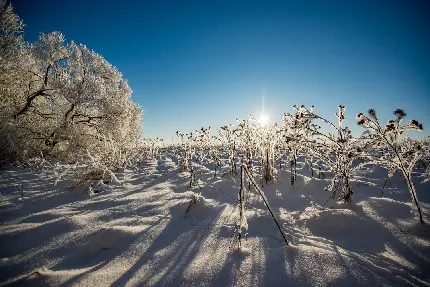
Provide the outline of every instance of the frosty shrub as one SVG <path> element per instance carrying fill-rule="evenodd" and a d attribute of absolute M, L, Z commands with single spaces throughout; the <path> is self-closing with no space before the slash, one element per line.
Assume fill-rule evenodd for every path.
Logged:
<path fill-rule="evenodd" d="M 257 134 L 257 142 L 258 150 L 260 157 L 261 184 L 263 184 L 263 180 L 267 184 L 275 179 L 276 172 L 275 163 L 275 148 L 277 143 L 278 129 L 278 123 L 261 125 Z"/>
<path fill-rule="evenodd" d="M 191 145 L 192 135 L 191 133 L 187 134 L 182 133 L 178 131 L 177 130 L 176 135 L 180 138 L 179 157 L 179 163 L 180 171 L 189 171 L 190 163 L 192 155 L 192 147 Z"/>
<path fill-rule="evenodd" d="M 213 145 L 212 142 L 212 138 L 210 134 L 211 130 L 211 127 L 206 128 L 202 127 L 200 130 L 196 130 L 193 134 L 193 146 L 195 146 L 196 147 L 194 155 L 196 160 L 199 164 L 202 164 L 206 162 L 212 153 L 212 149 Z"/>
<path fill-rule="evenodd" d="M 199 203 L 204 203 L 204 197 L 199 193 L 195 193 L 193 192 L 191 196 L 191 199 L 189 204 L 185 212 L 185 218 L 187 218 L 187 216 L 190 212 L 193 206 L 195 206 Z"/>
<path fill-rule="evenodd" d="M 159 144 L 164 140 L 157 137 L 157 138 L 154 139 L 146 138 L 142 140 L 143 142 L 144 150 L 140 151 L 145 154 L 144 155 L 147 160 L 151 159 L 151 160 L 156 158 L 156 157 L 159 153 L 159 148 L 160 150 Z"/>
<path fill-rule="evenodd" d="M 283 233 L 261 188 L 256 183 L 256 177 L 260 178 L 262 187 L 264 180 L 267 184 L 276 178 L 277 171 L 275 163 L 277 160 L 281 166 L 282 158 L 288 158 L 291 168 L 291 185 L 296 182 L 298 161 L 304 162 L 304 167 L 308 165 L 313 177 L 315 168 L 319 169 L 320 176 L 327 177 L 332 182 L 324 189 L 330 193 L 327 201 L 334 200 L 351 203 L 353 195 L 353 184 L 358 182 L 370 185 L 376 185 L 371 182 L 363 182 L 362 169 L 368 165 L 378 165 L 387 168 L 389 178 L 399 169 L 404 176 L 422 222 L 422 214 L 411 177 L 413 168 L 428 182 L 430 175 L 430 148 L 429 139 L 414 140 L 406 137 L 405 130 L 422 130 L 422 125 L 413 120 L 403 124 L 403 120 L 406 115 L 403 110 L 395 110 L 396 119 L 388 122 L 386 126 L 381 126 L 374 110 L 370 110 L 367 116 L 358 114 L 358 124 L 366 128 L 366 132 L 358 138 L 353 136 L 349 128 L 344 126 L 346 106 L 340 105 L 335 115 L 337 122 L 329 120 L 314 112 L 316 107 L 294 106 L 294 113 L 283 113 L 282 125 L 261 123 L 250 115 L 246 120 L 236 119 L 236 127 L 232 124 L 223 126 L 217 130 L 217 136 L 209 136 L 210 129 L 202 129 L 188 134 L 176 133 L 180 137 L 179 158 L 180 168 L 190 172 L 190 188 L 195 180 L 193 161 L 197 166 L 213 162 L 215 166 L 214 176 L 224 159 L 229 165 L 229 173 L 235 182 L 236 166 L 240 160 L 240 188 L 238 194 L 239 215 L 232 238 L 231 246 L 237 246 L 240 250 L 244 229 L 247 233 L 247 227 L 245 213 L 245 191 L 253 186 L 263 199 L 279 229 Z M 328 172 L 325 176 L 321 171 Z"/>
<path fill-rule="evenodd" d="M 199 130 L 185 134 L 178 131 L 177 130 L 176 134 L 180 139 L 181 142 L 179 148 L 179 166 L 181 171 L 186 171 L 190 172 L 190 182 L 189 186 L 192 186 L 193 182 L 197 182 L 194 169 L 193 160 L 201 164 L 209 155 L 211 150 L 211 146 L 210 127 L 208 128 L 202 128 Z"/>
<path fill-rule="evenodd" d="M 238 143 L 238 147 L 242 154 L 242 161 L 246 164 L 249 171 L 253 174 L 253 153 L 257 152 L 257 148 L 258 144 L 257 142 L 258 126 L 256 126 L 256 120 L 250 115 L 247 120 L 242 120 L 236 119 L 238 123 L 237 124 L 237 135 L 239 139 Z"/>
<path fill-rule="evenodd" d="M 224 147 L 229 152 L 229 156 L 230 174 L 237 174 L 236 157 L 236 148 L 237 134 L 236 136 L 237 129 L 233 128 L 232 124 L 228 125 L 226 125 L 221 127 L 217 130 L 218 134 L 218 138 L 220 139 L 222 147 Z"/>
<path fill-rule="evenodd" d="M 424 171 L 423 172 L 423 176 L 424 178 L 423 183 L 428 182 L 430 181 L 430 137 L 426 137 L 428 138 L 421 140 L 422 152 L 423 155 L 420 161 L 419 160 L 420 165 L 420 169 L 421 167 Z"/>
<path fill-rule="evenodd" d="M 347 127 L 343 127 L 343 122 L 345 119 L 345 106 L 339 104 L 338 110 L 335 114 L 337 119 L 337 125 L 313 112 L 314 108 L 308 110 L 303 105 L 300 111 L 299 118 L 311 119 L 313 121 L 307 123 L 306 128 L 311 138 L 310 147 L 306 150 L 314 157 L 322 160 L 327 168 L 333 175 L 331 184 L 326 189 L 331 193 L 330 198 L 335 199 L 336 195 L 339 194 L 339 200 L 350 203 L 351 201 L 353 192 L 351 184 L 355 175 L 355 171 L 363 166 L 358 164 L 362 151 L 362 144 L 360 140 L 351 136 L 351 132 Z M 321 124 L 329 126 L 327 127 L 335 132 L 326 133 L 321 132 Z"/>
<path fill-rule="evenodd" d="M 211 157 L 215 165 L 214 168 L 214 177 L 218 176 L 217 175 L 217 169 L 220 169 L 221 167 L 221 157 L 220 146 L 218 138 L 214 136 L 212 136 L 210 140 L 210 149 Z"/>
<path fill-rule="evenodd" d="M 310 132 L 309 127 L 314 117 L 309 116 L 314 111 L 314 105 L 308 110 L 303 106 L 299 107 L 295 105 L 293 106 L 295 113 L 292 114 L 285 112 L 282 119 L 282 126 L 280 132 L 280 136 L 281 138 L 279 144 L 282 152 L 284 152 L 290 163 L 291 179 L 291 185 L 295 184 L 297 173 L 297 161 L 300 154 L 304 155 L 308 154 L 307 152 L 312 133 Z"/>
<path fill-rule="evenodd" d="M 422 124 L 415 120 L 411 120 L 405 123 L 404 122 L 406 114 L 402 109 L 398 109 L 393 112 L 395 119 L 391 119 L 384 125 L 381 124 L 374 109 L 370 109 L 367 114 L 359 113 L 357 116 L 358 125 L 364 127 L 366 130 L 362 136 L 362 139 L 367 141 L 365 150 L 368 160 L 387 168 L 389 177 L 393 176 L 396 171 L 400 171 L 406 182 L 414 204 L 415 204 L 419 215 L 420 222 L 424 223 L 418 199 L 412 179 L 412 171 L 418 161 L 423 158 L 424 154 L 422 144 L 418 141 L 412 140 L 406 136 L 406 131 L 411 130 L 423 130 Z"/>
<path fill-rule="evenodd" d="M 190 187 L 191 187 L 194 181 L 198 185 L 198 179 L 196 175 L 195 168 L 193 164 L 193 160 L 200 165 L 203 164 L 210 154 L 211 140 L 210 134 L 211 128 L 203 128 L 203 127 L 199 130 L 194 131 L 196 132 L 191 133 L 191 140 L 192 152 L 190 156 Z"/>

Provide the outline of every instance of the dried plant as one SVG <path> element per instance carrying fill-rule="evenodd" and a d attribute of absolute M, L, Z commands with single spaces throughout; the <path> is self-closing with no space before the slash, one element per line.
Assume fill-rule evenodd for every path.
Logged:
<path fill-rule="evenodd" d="M 388 121 L 386 125 L 381 124 L 374 109 L 370 109 L 367 115 L 360 113 L 357 116 L 358 125 L 364 127 L 366 130 L 361 138 L 367 141 L 366 145 L 366 149 L 367 158 L 371 161 L 379 164 L 388 169 L 388 177 L 392 177 L 396 171 L 400 171 L 406 182 L 414 204 L 415 204 L 419 215 L 420 222 L 424 223 L 420 206 L 412 179 L 412 172 L 417 162 L 422 158 L 425 153 L 419 141 L 412 140 L 406 136 L 406 131 L 411 130 L 420 131 L 424 130 L 422 124 L 415 120 L 411 120 L 405 123 L 404 120 L 407 115 L 402 109 L 396 109 L 393 113 L 396 118 Z"/>

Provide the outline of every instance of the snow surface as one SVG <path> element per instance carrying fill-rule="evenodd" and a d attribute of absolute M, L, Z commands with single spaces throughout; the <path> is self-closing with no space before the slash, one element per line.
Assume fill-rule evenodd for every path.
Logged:
<path fill-rule="evenodd" d="M 330 203 L 330 208 L 322 206 L 329 196 L 323 189 L 329 182 L 325 179 L 311 178 L 309 172 L 303 167 L 294 188 L 290 186 L 289 171 L 280 171 L 276 182 L 266 185 L 262 188 L 291 245 L 287 246 L 258 193 L 252 189 L 245 192 L 245 213 L 249 227 L 247 239 L 242 242 L 243 249 L 239 251 L 229 248 L 232 234 L 238 217 L 238 195 L 241 177 L 228 175 L 226 167 L 214 178 L 214 164 L 194 165 L 199 184 L 189 188 L 189 173 L 179 171 L 177 156 L 167 153 L 148 163 L 115 172 L 118 182 L 107 184 L 100 182 L 94 184 L 93 193 L 89 193 L 88 185 L 73 189 L 67 187 L 74 183 L 72 172 L 79 168 L 62 165 L 49 166 L 36 169 L 18 168 L 0 171 L 0 285 L 21 286 L 267 286 L 400 286 L 404 285 L 430 286 L 430 226 L 419 223 L 406 186 L 401 177 L 395 176 L 389 183 L 381 198 L 381 188 L 387 171 L 372 167 L 362 173 L 362 181 L 372 181 L 377 186 L 368 186 L 359 181 L 354 184 L 353 205 Z M 417 182 L 417 189 L 426 222 L 430 222 L 430 185 Z M 197 199 L 186 213 L 192 199 Z"/>

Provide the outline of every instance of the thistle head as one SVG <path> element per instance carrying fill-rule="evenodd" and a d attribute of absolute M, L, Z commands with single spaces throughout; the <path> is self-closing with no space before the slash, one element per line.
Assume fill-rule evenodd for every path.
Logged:
<path fill-rule="evenodd" d="M 376 111 L 373 109 L 369 109 L 368 112 L 369 117 L 370 117 L 375 120 L 377 120 L 377 118 Z"/>
<path fill-rule="evenodd" d="M 399 120 L 405 118 L 407 115 L 404 111 L 403 109 L 396 109 L 393 113 Z"/>
<path fill-rule="evenodd" d="M 363 126 L 366 122 L 366 118 L 364 117 L 362 117 L 358 119 L 357 123 L 359 126 Z"/>
<path fill-rule="evenodd" d="M 423 130 L 423 126 L 421 122 L 420 124 L 419 122 L 415 120 L 412 120 L 407 123 L 406 123 L 404 127 L 408 129 L 421 131 Z"/>

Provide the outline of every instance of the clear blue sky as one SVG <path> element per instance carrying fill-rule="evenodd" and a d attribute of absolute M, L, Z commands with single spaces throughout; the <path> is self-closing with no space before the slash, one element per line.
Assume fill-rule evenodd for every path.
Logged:
<path fill-rule="evenodd" d="M 258 114 L 261 110 L 261 98 L 264 93 L 266 109 L 274 120 L 279 119 L 283 111 L 290 111 L 293 104 L 316 105 L 317 111 L 332 120 L 339 104 L 347 105 L 348 125 L 356 129 L 355 114 L 373 107 L 385 121 L 395 108 L 404 108 L 410 119 L 421 120 L 428 136 L 430 128 L 430 2 L 413 0 L 371 1 L 224 1 L 100 1 L 16 0 L 11 2 L 27 26 L 25 30 L 27 41 L 36 39 L 39 32 L 62 31 L 67 40 L 83 43 L 103 56 L 121 71 L 134 92 L 131 98 L 145 108 L 143 134 L 149 137 L 161 137 L 170 140 L 177 130 L 186 131 L 210 125 L 214 127 L 233 122 L 236 117 L 245 118 L 249 113 Z"/>

